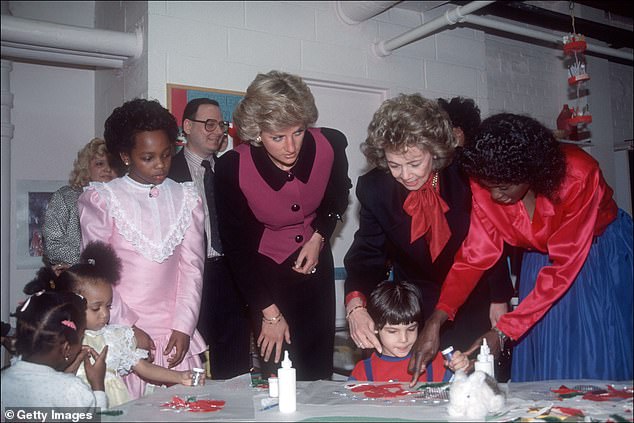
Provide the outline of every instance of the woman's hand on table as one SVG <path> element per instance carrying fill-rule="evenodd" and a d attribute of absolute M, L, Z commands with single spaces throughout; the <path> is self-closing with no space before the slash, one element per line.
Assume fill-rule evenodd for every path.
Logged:
<path fill-rule="evenodd" d="M 173 355 L 167 359 L 168 364 L 169 362 L 168 368 L 172 368 L 176 366 L 182 362 L 186 354 L 189 349 L 190 341 L 190 336 L 186 334 L 173 329 L 167 345 L 163 353 L 164 355 L 168 355 L 174 348 L 175 350 Z"/>
<path fill-rule="evenodd" d="M 288 345 L 291 341 L 289 326 L 281 313 L 274 303 L 262 311 L 263 315 L 262 326 L 260 334 L 257 340 L 257 347 L 260 348 L 260 353 L 266 362 L 268 362 L 274 349 L 275 349 L 274 363 L 280 362 L 284 340 Z"/>
<path fill-rule="evenodd" d="M 366 308 L 362 304 L 362 300 L 359 298 L 354 298 L 346 305 L 346 314 L 351 338 L 359 348 L 375 348 L 378 353 L 382 353 L 381 343 L 376 335 L 377 331 L 376 331 L 374 322 L 368 313 Z"/>
<path fill-rule="evenodd" d="M 419 334 L 416 341 L 413 346 L 411 352 L 412 356 L 408 366 L 408 372 L 413 375 L 412 379 L 410 383 L 410 388 L 417 383 L 420 376 L 425 370 L 428 363 L 432 361 L 439 349 L 440 341 L 440 329 L 442 325 L 448 318 L 447 314 L 440 310 L 435 310 L 425 323 L 423 329 Z"/>
<path fill-rule="evenodd" d="M 308 242 L 303 245 L 300 251 L 297 259 L 292 269 L 298 273 L 307 274 L 315 273 L 317 266 L 320 252 L 322 246 L 325 241 L 323 237 L 319 233 L 315 232 L 311 237 Z"/>

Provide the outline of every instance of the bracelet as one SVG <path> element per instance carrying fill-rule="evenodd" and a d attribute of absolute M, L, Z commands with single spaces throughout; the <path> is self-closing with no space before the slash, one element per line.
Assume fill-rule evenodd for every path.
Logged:
<path fill-rule="evenodd" d="M 318 234 L 321 238 L 321 244 L 323 245 L 325 242 L 325 238 L 321 233 L 320 234 L 318 230 L 315 230 L 314 233 Z"/>
<path fill-rule="evenodd" d="M 277 316 L 272 318 L 268 318 L 264 316 L 262 317 L 262 321 L 268 324 L 272 324 L 271 325 L 278 323 L 283 317 L 281 311 Z"/>
<path fill-rule="evenodd" d="M 504 350 L 504 348 L 505 342 L 510 338 L 505 334 L 498 328 L 494 326 L 492 329 L 496 332 L 497 335 L 500 343 L 500 349 L 503 350 Z"/>
<path fill-rule="evenodd" d="M 362 302 L 362 306 L 365 307 L 366 305 L 366 298 L 364 294 L 359 291 L 353 291 L 351 292 L 345 296 L 344 303 L 346 306 L 352 299 L 356 298 L 360 298 Z"/>
<path fill-rule="evenodd" d="M 358 305 L 354 307 L 346 314 L 346 320 L 348 320 L 351 314 L 355 311 L 362 308 L 364 309 L 367 307 L 360 305 Z"/>

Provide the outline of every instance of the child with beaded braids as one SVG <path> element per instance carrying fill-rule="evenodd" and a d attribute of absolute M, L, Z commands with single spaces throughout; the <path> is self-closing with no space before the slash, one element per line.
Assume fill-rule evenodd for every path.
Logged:
<path fill-rule="evenodd" d="M 147 361 L 148 351 L 137 347 L 132 327 L 109 323 L 113 292 L 112 286 L 118 282 L 121 270 L 121 263 L 113 249 L 105 243 L 95 241 L 88 244 L 81 254 L 79 263 L 62 272 L 57 278 L 50 279 L 50 273 L 40 272 L 37 279 L 26 286 L 31 289 L 41 288 L 67 292 L 73 292 L 85 298 L 87 304 L 86 313 L 86 329 L 82 343 L 99 352 L 106 346 L 110 349 L 106 361 L 105 389 L 110 407 L 115 407 L 132 399 L 121 376 L 133 372 L 144 379 L 156 383 L 192 385 L 192 375 L 190 370 L 177 371 L 158 366 Z M 85 380 L 86 376 L 85 366 L 79 365 L 78 376 Z"/>
<path fill-rule="evenodd" d="M 87 409 L 94 407 L 106 408 L 107 402 L 104 387 L 105 362 L 107 354 L 106 348 L 99 355 L 93 350 L 82 350 L 81 340 L 86 326 L 86 300 L 70 292 L 51 292 L 39 291 L 31 296 L 17 309 L 16 348 L 18 356 L 13 362 L 12 366 L 2 372 L 1 383 L 2 411 L 9 407 L 79 407 Z M 71 367 L 83 358 L 89 385 L 73 374 L 64 372 L 67 367 Z M 94 365 L 90 363 L 88 354 L 95 360 Z"/>

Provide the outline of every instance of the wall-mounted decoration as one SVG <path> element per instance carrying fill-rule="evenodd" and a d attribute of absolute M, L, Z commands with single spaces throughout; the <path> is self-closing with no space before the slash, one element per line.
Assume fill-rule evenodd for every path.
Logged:
<path fill-rule="evenodd" d="M 42 228 L 45 211 L 51 195 L 68 181 L 17 180 L 16 185 L 16 238 L 17 242 L 16 251 L 16 264 L 18 269 L 24 269 L 37 268 L 42 266 L 43 245 Z"/>
<path fill-rule="evenodd" d="M 183 114 L 186 104 L 193 99 L 198 98 L 207 98 L 215 100 L 220 104 L 223 120 L 232 123 L 232 115 L 237 105 L 244 96 L 244 92 L 233 91 L 220 89 L 189 86 L 173 84 L 167 83 L 167 98 L 168 110 L 173 114 L 177 121 L 182 135 L 182 122 Z M 229 129 L 228 149 L 233 148 L 233 142 L 232 131 Z M 178 145 L 182 145 L 185 141 L 184 137 L 180 137 Z"/>

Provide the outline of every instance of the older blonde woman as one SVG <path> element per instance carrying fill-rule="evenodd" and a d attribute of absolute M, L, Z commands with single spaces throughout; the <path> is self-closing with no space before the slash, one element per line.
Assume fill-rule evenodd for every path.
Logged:
<path fill-rule="evenodd" d="M 374 288 L 392 271 L 395 281 L 405 280 L 418 286 L 422 295 L 422 310 L 424 318 L 431 314 L 437 302 L 441 285 L 454 260 L 454 256 L 469 231 L 471 204 L 471 192 L 468 183 L 454 162 L 455 148 L 457 144 L 449 117 L 435 101 L 424 98 L 420 94 L 400 95 L 384 102 L 376 112 L 368 128 L 368 136 L 361 149 L 373 169 L 359 178 L 356 191 L 360 204 L 359 228 L 344 260 L 347 276 L 345 283 L 347 317 L 352 338 L 359 348 L 383 350 L 376 334 L 376 326 L 366 310 L 366 300 Z M 479 285 L 454 321 L 443 328 L 441 343 L 442 347 L 467 348 L 472 340 L 472 334 L 489 329 L 506 309 L 506 304 L 513 293 L 505 260 L 500 260 Z M 417 341 L 413 348 L 413 355 L 421 347 Z M 430 364 L 426 371 L 433 370 Z"/>
<path fill-rule="evenodd" d="M 248 88 L 245 96 L 233 114 L 239 137 L 247 142 L 224 154 L 216 164 L 216 195 L 220 232 L 225 253 L 237 283 L 250 309 L 264 374 L 274 372 L 283 350 L 288 349 L 299 380 L 328 379 L 332 374 L 335 319 L 334 266 L 329 239 L 348 204 L 348 195 L 351 183 L 347 175 L 348 165 L 345 153 L 347 142 L 343 133 L 333 129 L 312 127 L 318 116 L 313 96 L 301 78 L 285 73 L 273 71 L 257 76 Z"/>
<path fill-rule="evenodd" d="M 78 152 L 69 179 L 69 185 L 64 186 L 52 194 L 46 210 L 43 228 L 44 248 L 44 261 L 56 271 L 77 263 L 80 255 L 81 233 L 77 205 L 77 201 L 85 186 L 92 182 L 108 182 L 116 176 L 110 165 L 105 140 L 98 138 L 94 138 Z"/>

